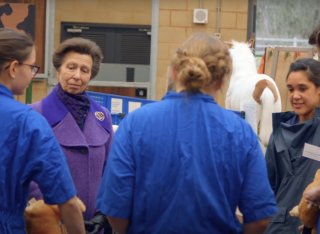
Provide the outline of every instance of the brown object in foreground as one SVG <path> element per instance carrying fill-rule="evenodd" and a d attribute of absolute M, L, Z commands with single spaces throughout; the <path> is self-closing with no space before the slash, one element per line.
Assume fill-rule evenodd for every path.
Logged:
<path fill-rule="evenodd" d="M 66 227 L 62 224 L 60 211 L 57 205 L 50 205 L 46 204 L 43 200 L 35 200 L 34 198 L 29 201 L 28 205 L 25 210 L 24 216 L 26 225 L 26 232 L 29 234 L 67 234 Z M 86 208 L 82 201 L 78 198 L 77 198 L 81 211 L 84 212 Z"/>
<path fill-rule="evenodd" d="M 312 233 L 317 233 L 316 227 L 319 209 L 318 205 L 311 204 L 309 201 L 308 202 L 304 196 L 305 192 L 310 189 L 315 187 L 320 186 L 320 169 L 318 169 L 315 175 L 314 179 L 305 189 L 301 199 L 299 205 L 295 206 L 289 213 L 290 215 L 295 217 L 299 217 L 304 226 L 308 227 L 309 228 L 313 228 Z"/>

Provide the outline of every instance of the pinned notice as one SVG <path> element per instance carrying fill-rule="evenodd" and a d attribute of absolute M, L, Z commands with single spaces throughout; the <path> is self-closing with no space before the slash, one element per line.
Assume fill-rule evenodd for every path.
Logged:
<path fill-rule="evenodd" d="M 119 98 L 112 98 L 111 101 L 111 112 L 112 114 L 121 113 L 123 112 L 123 100 Z"/>
<path fill-rule="evenodd" d="M 140 107 L 141 107 L 141 102 L 135 102 L 129 101 L 128 104 L 128 112 L 131 112 Z"/>

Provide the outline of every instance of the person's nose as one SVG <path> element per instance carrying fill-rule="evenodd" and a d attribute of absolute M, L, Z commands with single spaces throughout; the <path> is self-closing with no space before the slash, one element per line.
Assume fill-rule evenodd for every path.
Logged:
<path fill-rule="evenodd" d="M 301 97 L 301 96 L 300 92 L 296 91 L 295 90 L 292 94 L 292 98 L 295 100 L 302 98 Z"/>
<path fill-rule="evenodd" d="M 81 70 L 79 69 L 77 69 L 74 71 L 73 78 L 78 79 L 80 79 L 81 75 Z"/>

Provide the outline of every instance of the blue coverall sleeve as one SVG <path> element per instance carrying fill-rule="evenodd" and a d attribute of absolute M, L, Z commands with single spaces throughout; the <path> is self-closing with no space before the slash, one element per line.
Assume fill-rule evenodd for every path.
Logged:
<path fill-rule="evenodd" d="M 242 188 L 240 205 L 239 206 L 240 211 L 243 213 L 244 219 L 244 223 L 252 222 L 271 217 L 276 213 L 277 209 L 277 205 L 275 199 L 274 194 L 269 183 L 267 173 L 265 160 L 259 144 L 257 140 L 256 140 L 252 148 L 249 152 L 247 156 L 247 168 Z"/>
<path fill-rule="evenodd" d="M 24 174 L 26 180 L 35 181 L 38 185 L 44 197 L 45 202 L 49 204 L 57 204 L 64 203 L 76 194 L 76 191 L 72 179 L 64 154 L 57 141 L 51 128 L 45 119 L 37 113 L 32 110 L 26 121 L 26 135 L 25 139 L 20 141 L 21 147 L 26 149 L 28 157 L 27 164 L 27 169 L 25 175 Z M 31 174 L 32 178 L 27 177 Z"/>
<path fill-rule="evenodd" d="M 118 128 L 113 141 L 107 163 L 106 169 L 104 173 L 97 201 L 97 208 L 103 213 L 108 216 L 116 217 L 125 219 L 130 217 L 131 211 L 135 177 L 135 166 L 133 158 L 131 137 L 130 130 L 128 121 L 123 120 Z"/>

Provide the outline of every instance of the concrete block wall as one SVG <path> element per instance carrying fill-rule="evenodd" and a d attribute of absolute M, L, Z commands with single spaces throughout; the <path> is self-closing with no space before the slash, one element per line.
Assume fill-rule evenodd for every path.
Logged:
<path fill-rule="evenodd" d="M 219 5 L 217 0 L 205 0 L 201 1 L 197 0 L 160 0 L 159 25 L 158 50 L 157 73 L 157 91 L 156 95 L 157 99 L 160 99 L 166 91 L 166 76 L 167 68 L 173 55 L 180 44 L 193 33 L 201 31 L 213 34 L 217 32 L 221 32 L 221 39 L 225 41 L 229 41 L 233 39 L 241 41 L 247 41 L 247 26 L 248 4 L 248 0 L 220 0 L 220 12 L 216 12 Z M 197 24 L 193 23 L 193 8 L 203 8 L 208 9 L 208 24 Z M 224 105 L 224 94 L 222 93 L 217 97 L 219 104 Z"/>
<path fill-rule="evenodd" d="M 116 0 L 118 1 L 110 0 L 89 0 L 91 1 L 83 0 L 56 0 L 55 13 L 55 46 L 60 42 L 60 26 L 62 21 L 75 22 L 101 23 L 110 24 L 142 24 L 151 25 L 152 1 L 150 0 Z M 72 13 L 76 11 L 76 14 Z"/>
<path fill-rule="evenodd" d="M 182 41 L 195 32 L 202 31 L 212 34 L 219 30 L 222 40 L 227 41 L 234 39 L 243 41 L 246 40 L 247 30 L 248 0 L 220 0 L 220 16 L 217 22 L 217 8 L 219 0 L 159 0 L 159 22 L 158 41 L 157 62 L 156 99 L 160 100 L 166 91 L 166 72 L 171 58 Z M 75 22 L 101 23 L 112 24 L 144 24 L 151 25 L 152 15 L 152 0 L 93 0 L 89 1 L 85 0 L 55 0 L 55 21 L 54 48 L 60 43 L 60 27 L 62 21 Z M 193 24 L 193 8 L 205 8 L 209 11 L 207 24 Z M 224 105 L 224 92 L 216 98 L 219 104 Z M 46 89 L 40 81 L 34 84 L 34 89 Z M 47 94 L 45 92 L 38 92 L 42 94 L 34 96 L 33 101 L 37 101 Z M 220 25 L 216 24 L 220 21 Z"/>

